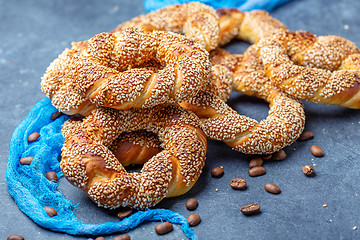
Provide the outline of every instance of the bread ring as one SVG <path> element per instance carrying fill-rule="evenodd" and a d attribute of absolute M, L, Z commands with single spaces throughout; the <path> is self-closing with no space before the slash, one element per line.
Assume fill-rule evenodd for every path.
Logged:
<path fill-rule="evenodd" d="M 99 34 L 84 42 L 74 43 L 72 49 L 67 49 L 56 59 L 51 63 L 42 79 L 41 86 L 43 92 L 51 99 L 54 106 L 61 111 L 71 115 L 78 113 L 86 116 L 97 105 L 123 110 L 132 108 L 149 107 L 170 102 L 187 100 L 193 96 L 209 81 L 211 65 L 207 51 L 199 44 L 180 35 L 174 33 L 157 31 L 146 33 L 134 28 L 120 32 Z M 149 68 L 142 68 L 141 65 L 153 61 L 162 67 L 156 72 Z"/>
<path fill-rule="evenodd" d="M 187 102 L 181 103 L 181 106 L 197 114 L 203 123 L 205 133 L 210 139 L 221 140 L 238 151 L 248 154 L 269 154 L 277 151 L 294 142 L 299 136 L 303 130 L 305 121 L 305 115 L 302 103 L 297 99 L 290 96 L 275 88 L 269 81 L 265 73 L 259 69 L 251 69 L 247 66 L 255 59 L 250 59 L 250 56 L 235 55 L 231 55 L 224 50 L 219 49 L 213 53 L 212 60 L 213 64 L 219 64 L 234 72 L 233 88 L 247 95 L 255 95 L 270 103 L 270 108 L 268 117 L 260 122 L 245 116 L 239 114 L 228 106 L 225 102 L 216 95 L 207 91 L 200 91 L 198 95 Z"/>
<path fill-rule="evenodd" d="M 154 133 L 148 131 L 142 130 L 137 131 L 124 132 L 119 135 L 109 146 L 109 150 L 113 153 L 116 158 L 123 166 L 134 165 L 141 165 L 148 161 L 152 157 L 162 151 L 161 144 L 158 138 Z M 81 125 L 84 118 L 80 118 L 73 116 L 64 123 L 61 131 L 64 136 L 68 135 L 68 132 L 75 128 L 79 127 Z"/>
<path fill-rule="evenodd" d="M 239 39 L 250 43 L 254 43 L 261 39 L 274 34 L 278 32 L 286 31 L 287 29 L 285 25 L 278 20 L 271 17 L 267 11 L 261 10 L 256 10 L 243 12 L 239 10 L 235 9 L 229 9 L 223 8 L 221 9 L 217 9 L 216 12 L 219 17 L 219 45 L 224 45 L 229 42 L 234 38 L 238 38 Z"/>
<path fill-rule="evenodd" d="M 122 23 L 111 32 L 121 31 L 129 27 L 140 27 L 145 31 L 161 30 L 174 32 L 179 34 L 184 33 L 186 37 L 196 40 L 201 44 L 209 51 L 217 47 L 218 43 L 219 27 L 218 17 L 214 9 L 211 7 L 202 3 L 196 2 L 192 2 L 188 3 L 171 5 L 156 11 L 151 12 L 145 15 L 138 16 L 129 21 Z"/>
<path fill-rule="evenodd" d="M 107 208 L 115 208 L 121 206 L 142 209 L 153 206 L 166 197 L 178 196 L 187 192 L 195 183 L 199 176 L 204 165 L 207 145 L 205 135 L 200 127 L 200 122 L 195 115 L 176 105 L 169 105 L 146 109 L 133 109 L 126 111 L 119 111 L 107 108 L 99 108 L 94 110 L 78 127 L 66 132 L 65 141 L 62 151 L 62 158 L 60 165 L 65 177 L 73 184 L 83 190 L 98 205 Z M 159 139 L 162 143 L 163 150 L 144 164 L 141 173 L 136 172 L 128 173 L 121 163 L 117 161 L 109 146 L 121 132 L 134 131 L 141 129 L 151 131 L 158 135 Z"/>
<path fill-rule="evenodd" d="M 353 42 L 337 36 L 322 36 L 318 37 L 308 32 L 298 31 L 296 32 L 284 32 L 268 38 L 262 39 L 259 43 L 259 48 L 258 53 L 264 65 L 267 74 L 275 85 L 284 91 L 294 96 L 310 101 L 326 104 L 331 104 L 351 108 L 360 109 L 360 67 L 359 63 L 360 55 L 360 50 Z"/>

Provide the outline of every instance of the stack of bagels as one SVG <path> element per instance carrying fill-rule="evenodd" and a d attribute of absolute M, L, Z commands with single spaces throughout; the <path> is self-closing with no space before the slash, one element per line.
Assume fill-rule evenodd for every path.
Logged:
<path fill-rule="evenodd" d="M 205 162 L 208 138 L 222 141 L 236 150 L 248 154 L 271 154 L 294 142 L 304 130 L 305 115 L 301 99 L 321 103 L 360 109 L 359 77 L 360 61 L 359 48 L 349 40 L 336 36 L 324 36 L 318 37 L 311 33 L 301 31 L 291 32 L 279 21 L 264 11 L 241 12 L 235 9 L 214 9 L 202 3 L 192 2 L 180 5 L 172 5 L 122 23 L 112 31 L 98 34 L 86 41 L 73 43 L 71 49 L 66 49 L 51 63 L 42 79 L 41 88 L 59 111 L 74 116 L 64 123 L 62 131 L 65 138 L 60 165 L 65 176 L 72 184 L 80 188 L 98 205 L 107 208 L 127 207 L 142 209 L 153 206 L 166 197 L 178 196 L 187 192 L 196 182 L 200 175 Z M 248 95 L 253 95 L 268 102 L 270 106 L 268 117 L 260 122 L 239 114 L 225 103 L 232 90 Z M 231 54 L 220 47 L 235 38 L 243 40 L 253 44 L 242 54 Z M 130 164 L 144 164 L 141 172 L 129 172 L 124 168 Z"/>

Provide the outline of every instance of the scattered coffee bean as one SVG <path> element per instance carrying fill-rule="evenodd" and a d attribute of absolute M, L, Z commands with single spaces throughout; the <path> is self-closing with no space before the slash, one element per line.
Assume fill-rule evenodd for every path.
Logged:
<path fill-rule="evenodd" d="M 252 168 L 248 171 L 249 176 L 254 177 L 264 175 L 266 172 L 265 168 L 261 166 L 257 166 Z"/>
<path fill-rule="evenodd" d="M 50 171 L 46 173 L 46 178 L 50 181 L 54 181 L 54 182 L 58 181 L 58 178 L 55 172 L 51 171 Z"/>
<path fill-rule="evenodd" d="M 286 152 L 283 150 L 281 150 L 273 154 L 272 159 L 272 160 L 279 161 L 286 159 Z"/>
<path fill-rule="evenodd" d="M 34 158 L 35 157 L 25 157 L 20 159 L 20 164 L 23 165 L 30 165 L 32 161 Z"/>
<path fill-rule="evenodd" d="M 311 139 L 315 136 L 314 135 L 312 131 L 305 131 L 299 136 L 298 140 L 303 141 Z"/>
<path fill-rule="evenodd" d="M 198 204 L 198 200 L 194 198 L 190 198 L 186 203 L 186 208 L 191 211 L 195 210 L 197 208 Z"/>
<path fill-rule="evenodd" d="M 130 240 L 131 239 L 129 235 L 127 234 L 122 234 L 124 235 L 120 235 L 113 238 L 113 240 Z"/>
<path fill-rule="evenodd" d="M 51 217 L 53 217 L 57 215 L 57 211 L 53 208 L 48 206 L 44 206 L 46 207 L 43 207 L 48 215 Z"/>
<path fill-rule="evenodd" d="M 316 145 L 312 145 L 310 149 L 311 153 L 315 156 L 317 157 L 321 157 L 324 156 L 324 152 L 323 151 L 320 147 Z"/>
<path fill-rule="evenodd" d="M 173 225 L 171 223 L 167 222 L 163 222 L 159 224 L 155 227 L 155 231 L 158 235 L 162 235 L 170 232 L 173 230 Z"/>
<path fill-rule="evenodd" d="M 8 240 L 25 240 L 23 239 L 25 238 L 20 235 L 14 234 L 12 234 L 8 236 L 7 239 Z"/>
<path fill-rule="evenodd" d="M 243 189 L 245 188 L 247 183 L 245 182 L 247 181 L 241 178 L 235 178 L 231 180 L 230 185 L 232 188 L 238 190 Z"/>
<path fill-rule="evenodd" d="M 272 154 L 267 154 L 269 155 L 264 155 L 261 157 L 265 160 L 269 160 L 272 159 Z"/>
<path fill-rule="evenodd" d="M 212 169 L 211 173 L 212 177 L 214 177 L 218 178 L 223 176 L 224 172 L 223 167 L 214 167 L 216 168 Z"/>
<path fill-rule="evenodd" d="M 261 166 L 263 165 L 263 161 L 261 157 L 256 157 L 258 158 L 251 159 L 249 163 L 249 168 L 252 168 L 256 166 Z"/>
<path fill-rule="evenodd" d="M 95 240 L 107 240 L 105 238 L 100 236 L 100 237 L 95 238 Z"/>
<path fill-rule="evenodd" d="M 52 114 L 50 118 L 50 119 L 54 121 L 55 120 L 61 116 L 62 114 L 62 113 L 58 111 L 53 113 Z"/>
<path fill-rule="evenodd" d="M 269 183 L 264 186 L 264 187 L 267 192 L 274 194 L 279 194 L 281 191 L 279 187 L 274 184 L 270 183 Z"/>
<path fill-rule="evenodd" d="M 35 132 L 31 134 L 28 136 L 28 142 L 33 142 L 37 140 L 40 136 L 41 135 L 37 132 Z"/>
<path fill-rule="evenodd" d="M 253 204 L 246 205 L 240 208 L 241 212 L 246 215 L 250 215 L 256 213 L 260 210 L 260 205 L 255 203 L 251 203 Z"/>
<path fill-rule="evenodd" d="M 122 220 L 123 219 L 129 217 L 133 212 L 134 211 L 130 208 L 124 208 L 122 209 L 117 213 L 117 217 Z"/>
<path fill-rule="evenodd" d="M 353 230 L 357 230 L 357 226 L 355 226 L 354 225 Z"/>
<path fill-rule="evenodd" d="M 197 226 L 201 221 L 201 219 L 199 215 L 197 214 L 190 214 L 187 219 L 188 222 L 190 227 Z"/>
<path fill-rule="evenodd" d="M 314 167 L 309 165 L 306 165 L 302 167 L 302 171 L 305 175 L 310 176 L 314 174 Z"/>

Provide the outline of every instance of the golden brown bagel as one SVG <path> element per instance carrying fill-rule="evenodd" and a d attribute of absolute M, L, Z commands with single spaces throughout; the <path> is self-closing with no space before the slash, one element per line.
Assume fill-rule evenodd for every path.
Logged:
<path fill-rule="evenodd" d="M 183 107 L 197 114 L 202 122 L 205 133 L 210 139 L 221 140 L 238 151 L 248 154 L 267 154 L 275 152 L 294 142 L 299 136 L 303 130 L 305 121 L 305 116 L 302 102 L 282 92 L 272 85 L 262 68 L 257 68 L 251 65 L 258 65 L 256 51 L 248 55 L 232 55 L 221 49 L 217 49 L 212 53 L 211 57 L 214 67 L 220 68 L 221 67 L 233 72 L 231 80 L 233 89 L 248 95 L 254 95 L 270 103 L 270 108 L 268 117 L 260 122 L 245 116 L 239 114 L 228 106 L 216 93 L 216 91 L 208 90 L 212 87 L 208 84 L 208 89 L 199 92 L 197 96 L 186 102 L 179 104 Z"/>
<path fill-rule="evenodd" d="M 204 165 L 207 144 L 205 135 L 201 129 L 199 120 L 195 115 L 176 105 L 169 105 L 146 109 L 133 109 L 126 111 L 121 111 L 105 108 L 96 109 L 76 128 L 66 132 L 65 141 L 62 151 L 62 158 L 60 165 L 65 177 L 73 184 L 83 190 L 95 203 L 106 208 L 129 207 L 140 209 L 153 206 L 166 197 L 178 196 L 187 192 L 196 182 Z M 151 131 L 158 135 L 164 149 L 144 164 L 141 173 L 136 172 L 128 173 L 110 150 L 109 146 L 121 132 L 141 130 L 142 129 Z"/>
<path fill-rule="evenodd" d="M 308 32 L 298 31 L 296 32 L 285 32 L 263 39 L 259 43 L 259 48 L 258 53 L 264 65 L 267 74 L 275 85 L 284 91 L 294 96 L 310 101 L 326 104 L 330 104 L 359 109 L 360 107 L 360 67 L 358 59 L 360 58 L 360 50 L 354 43 L 346 39 L 336 36 L 323 36 L 317 37 L 313 34 Z"/>
<path fill-rule="evenodd" d="M 42 79 L 41 86 L 44 93 L 51 99 L 54 106 L 61 111 L 72 115 L 78 113 L 86 116 L 96 105 L 109 107 L 121 110 L 126 110 L 131 108 L 150 107 L 160 104 L 186 100 L 195 95 L 209 80 L 211 66 L 207 51 L 199 44 L 180 35 L 174 33 L 157 31 L 146 33 L 137 29 L 132 28 L 120 32 L 99 34 L 87 41 L 73 44 L 72 49 L 67 49 L 56 59 L 51 63 Z M 154 62 L 161 67 L 157 72 L 150 68 L 143 68 L 150 63 Z"/>
<path fill-rule="evenodd" d="M 122 23 L 111 32 L 121 31 L 129 27 L 140 27 L 145 31 L 161 30 L 174 32 L 179 34 L 184 33 L 186 37 L 196 40 L 201 44 L 209 51 L 217 47 L 218 43 L 219 29 L 219 24 L 217 15 L 214 9 L 211 7 L 202 3 L 196 2 L 192 2 L 188 3 L 171 5 L 144 15 L 138 16 L 129 21 Z"/>

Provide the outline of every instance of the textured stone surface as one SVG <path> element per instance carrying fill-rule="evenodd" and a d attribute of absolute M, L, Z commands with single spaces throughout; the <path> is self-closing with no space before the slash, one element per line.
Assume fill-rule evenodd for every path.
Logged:
<path fill-rule="evenodd" d="M 193 229 L 200 239 L 360 239 L 359 230 L 353 230 L 353 226 L 360 226 L 359 169 L 360 110 L 354 110 L 333 106 L 328 106 L 305 102 L 305 109 L 307 118 L 306 129 L 314 132 L 314 138 L 307 141 L 297 142 L 285 148 L 287 159 L 280 162 L 265 162 L 266 175 L 255 178 L 248 177 L 248 162 L 246 156 L 231 150 L 228 146 L 220 142 L 210 141 L 207 162 L 202 175 L 197 183 L 190 192 L 182 196 L 165 200 L 158 205 L 159 208 L 168 208 L 181 213 L 186 217 L 192 212 L 201 215 L 202 223 Z M 38 226 L 22 213 L 8 193 L 5 181 L 5 173 L 11 135 L 16 126 L 22 121 L 35 103 L 45 96 L 40 89 L 40 79 L 50 62 L 72 42 L 87 39 L 95 34 L 113 29 L 120 23 L 144 12 L 141 0 L 123 1 L 78 1 L 64 0 L 12 1 L 0 0 L 0 95 L 3 99 L 0 103 L 0 203 L 0 238 L 4 239 L 11 234 L 19 234 L 28 239 L 88 239 L 49 231 Z M 274 10 L 271 14 L 283 22 L 292 30 L 307 30 L 319 35 L 335 34 L 350 39 L 360 46 L 360 2 L 350 0 L 338 1 L 315 0 L 304 0 L 291 2 Z M 116 213 L 97 208 L 83 193 L 69 184 L 62 178 L 60 182 L 60 190 L 75 203 L 81 202 L 76 211 L 77 216 L 82 220 L 89 223 L 96 223 L 108 221 L 118 221 Z M 259 119 L 266 117 L 268 105 L 256 99 L 233 94 L 229 102 L 238 112 Z M 174 224 L 174 231 L 161 237 L 155 233 L 154 228 L 158 223 L 146 223 L 128 233 L 132 239 L 187 239 L 178 226 Z M 261 213 L 254 216 L 244 216 L 240 211 L 240 207 L 255 202 L 261 204 Z M 235 191 L 229 186 L 230 180 L 238 177 L 246 179 L 248 188 L 244 191 Z M 272 182 L 281 188 L 282 192 L 278 195 L 271 195 L 262 188 L 267 182 Z M 248 45 L 234 40 L 227 48 L 231 52 L 241 53 Z M 199 206 L 194 212 L 186 210 L 185 203 L 191 196 L 199 200 Z M 311 178 L 306 177 L 301 171 L 301 167 L 308 164 L 315 166 L 316 176 Z M 219 179 L 211 178 L 210 171 L 221 164 L 226 175 Z M 309 147 L 314 144 L 319 146 L 324 150 L 325 156 L 321 158 L 313 157 Z M 105 237 L 111 239 L 118 234 Z M 349 25 L 347 31 L 343 25 Z"/>

